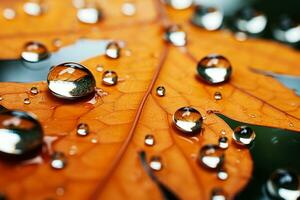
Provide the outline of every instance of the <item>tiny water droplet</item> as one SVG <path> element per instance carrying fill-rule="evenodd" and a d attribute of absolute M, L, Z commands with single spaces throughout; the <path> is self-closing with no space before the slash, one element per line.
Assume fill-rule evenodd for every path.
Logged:
<path fill-rule="evenodd" d="M 134 3 L 130 2 L 127 2 L 123 4 L 121 10 L 122 14 L 126 16 L 133 16 L 136 12 L 136 7 Z"/>
<path fill-rule="evenodd" d="M 149 163 L 150 168 L 156 171 L 160 171 L 163 167 L 161 160 L 161 157 L 157 156 L 152 156 L 150 159 L 150 165 Z"/>
<path fill-rule="evenodd" d="M 236 28 L 240 31 L 245 32 L 251 34 L 258 34 L 264 31 L 266 27 L 267 23 L 267 19 L 266 15 L 259 11 L 251 7 L 247 7 L 238 12 L 235 22 Z"/>
<path fill-rule="evenodd" d="M 97 140 L 99 139 L 95 137 L 91 139 L 91 143 L 96 144 L 100 141 Z"/>
<path fill-rule="evenodd" d="M 253 142 L 256 136 L 255 132 L 249 127 L 247 126 L 240 126 L 236 128 L 235 128 L 232 136 L 235 142 L 240 145 L 248 145 Z"/>
<path fill-rule="evenodd" d="M 227 194 L 220 188 L 214 188 L 211 193 L 211 200 L 227 200 Z"/>
<path fill-rule="evenodd" d="M 232 68 L 231 64 L 228 59 L 221 55 L 218 55 L 212 54 L 207 56 L 200 60 L 197 66 L 197 68 L 198 76 L 205 82 L 209 84 L 218 84 L 223 83 L 229 80 L 230 77 L 232 72 Z"/>
<path fill-rule="evenodd" d="M 217 175 L 217 176 L 219 180 L 223 180 L 223 181 L 228 179 L 229 176 L 227 171 L 226 170 L 221 168 L 221 169 L 218 170 Z"/>
<path fill-rule="evenodd" d="M 42 3 L 38 1 L 37 2 L 33 1 L 29 1 L 24 3 L 23 9 L 25 13 L 31 16 L 39 16 L 43 14 L 44 10 Z"/>
<path fill-rule="evenodd" d="M 57 38 L 53 40 L 52 43 L 54 46 L 54 47 L 59 48 L 62 46 L 62 41 L 59 39 Z"/>
<path fill-rule="evenodd" d="M 221 135 L 226 135 L 226 131 L 223 129 L 222 131 L 221 129 L 221 133 L 220 131 Z"/>
<path fill-rule="evenodd" d="M 165 0 L 168 5 L 177 10 L 181 10 L 186 9 L 192 6 L 192 5 L 194 1 L 195 0 Z"/>
<path fill-rule="evenodd" d="M 59 196 L 63 196 L 65 192 L 65 191 L 64 187 L 60 187 L 56 188 L 56 195 Z"/>
<path fill-rule="evenodd" d="M 102 78 L 102 82 L 104 85 L 113 86 L 111 85 L 116 85 L 118 81 L 118 77 L 117 73 L 111 70 L 108 70 L 104 72 Z"/>
<path fill-rule="evenodd" d="M 37 95 L 39 92 L 39 91 L 37 87 L 33 87 L 30 89 L 30 93 L 33 95 Z"/>
<path fill-rule="evenodd" d="M 62 152 L 56 152 L 58 151 L 54 152 L 51 156 L 51 167 L 55 169 L 63 169 L 65 168 L 67 163 L 67 159 L 64 153 Z"/>
<path fill-rule="evenodd" d="M 99 22 L 99 21 L 102 17 L 102 13 L 100 9 L 96 7 L 82 7 L 77 10 L 77 18 L 80 22 L 88 24 L 95 24 Z"/>
<path fill-rule="evenodd" d="M 248 35 L 246 33 L 238 31 L 239 32 L 234 33 L 234 36 L 236 40 L 242 42 L 247 40 L 248 39 Z"/>
<path fill-rule="evenodd" d="M 223 165 L 224 157 L 224 152 L 219 146 L 215 145 L 204 145 L 201 149 L 199 153 L 198 159 L 200 164 L 210 169 L 216 169 Z"/>
<path fill-rule="evenodd" d="M 221 100 L 222 99 L 222 95 L 221 92 L 215 92 L 214 97 L 215 100 Z"/>
<path fill-rule="evenodd" d="M 155 144 L 155 140 L 153 135 L 148 134 L 147 136 L 146 134 L 144 141 L 145 145 L 149 146 L 153 146 Z"/>
<path fill-rule="evenodd" d="M 104 70 L 103 65 L 100 64 L 96 66 L 96 70 L 99 72 L 102 72 Z"/>
<path fill-rule="evenodd" d="M 25 105 L 29 105 L 31 102 L 29 98 L 25 98 L 23 101 L 23 102 Z"/>
<path fill-rule="evenodd" d="M 212 7 L 207 7 L 197 6 L 195 9 L 194 13 L 191 20 L 193 24 L 201 27 L 207 30 L 211 31 L 219 29 L 222 25 L 224 16 L 222 12 L 216 8 Z"/>
<path fill-rule="evenodd" d="M 85 123 L 80 123 L 77 127 L 77 135 L 80 136 L 87 136 L 89 133 L 89 126 Z"/>
<path fill-rule="evenodd" d="M 199 111 L 194 108 L 190 107 L 182 107 L 175 112 L 173 116 L 173 122 L 176 128 L 184 133 L 188 136 L 192 136 L 196 133 L 199 133 L 202 127 L 203 118 Z"/>
<path fill-rule="evenodd" d="M 120 56 L 121 49 L 118 43 L 113 41 L 114 42 L 110 42 L 107 46 L 105 52 L 105 54 L 108 58 L 115 59 L 119 58 Z"/>
<path fill-rule="evenodd" d="M 218 143 L 220 148 L 225 149 L 227 149 L 229 145 L 228 138 L 226 136 L 222 136 L 220 137 L 219 138 Z"/>
<path fill-rule="evenodd" d="M 14 9 L 10 8 L 5 8 L 3 11 L 3 17 L 7 20 L 11 20 L 15 19 L 16 15 L 16 11 Z"/>
<path fill-rule="evenodd" d="M 187 36 L 185 32 L 183 30 L 179 25 L 172 25 L 168 27 L 165 32 L 164 39 L 168 42 L 178 47 L 185 46 L 187 42 Z"/>
<path fill-rule="evenodd" d="M 26 159 L 34 157 L 39 153 L 42 147 L 43 143 L 43 132 L 42 128 L 40 124 L 34 116 L 28 113 L 18 111 L 8 110 L 10 111 L 5 111 L 0 114 L 0 152 L 1 156 L 5 159 Z"/>
<path fill-rule="evenodd" d="M 277 199 L 296 200 L 300 197 L 300 182 L 298 176 L 295 172 L 284 169 L 276 169 L 271 175 L 266 184 L 267 191 L 270 196 Z"/>
<path fill-rule="evenodd" d="M 288 123 L 289 127 L 294 127 L 294 124 L 291 122 Z"/>
<path fill-rule="evenodd" d="M 165 94 L 166 90 L 164 86 L 158 86 L 156 90 L 156 92 L 157 96 L 161 97 L 165 96 Z"/>
<path fill-rule="evenodd" d="M 70 63 L 65 63 L 52 67 L 49 72 L 47 80 L 49 89 L 54 96 L 64 99 L 76 99 L 84 97 L 89 95 L 95 92 L 96 82 L 93 75 L 87 68 L 77 63 L 68 62 Z"/>
<path fill-rule="evenodd" d="M 274 38 L 282 42 L 293 44 L 298 43 L 300 40 L 300 23 L 296 21 L 292 18 L 286 15 L 284 15 L 280 17 L 278 24 L 273 30 L 273 34 Z"/>
<path fill-rule="evenodd" d="M 35 63 L 40 61 L 46 59 L 49 55 L 48 49 L 42 44 L 38 42 L 32 41 L 34 42 L 30 42 L 26 43 L 23 49 L 21 54 L 21 58 L 25 61 Z"/>
<path fill-rule="evenodd" d="M 76 145 L 72 145 L 69 150 L 69 155 L 76 155 L 78 150 L 78 149 Z"/>
<path fill-rule="evenodd" d="M 4 100 L 2 99 L 4 98 L 0 96 L 0 101 Z"/>

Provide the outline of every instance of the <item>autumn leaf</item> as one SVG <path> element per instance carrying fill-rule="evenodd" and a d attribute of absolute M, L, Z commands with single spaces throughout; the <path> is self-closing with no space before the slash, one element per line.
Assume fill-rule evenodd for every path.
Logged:
<path fill-rule="evenodd" d="M 195 27 L 188 22 L 193 10 L 176 11 L 166 7 L 157 0 L 142 0 L 136 1 L 137 14 L 131 17 L 125 17 L 119 11 L 124 1 L 119 0 L 111 1 L 99 1 L 99 5 L 103 8 L 104 18 L 99 24 L 91 25 L 81 24 L 76 18 L 76 10 L 71 6 L 71 1 L 48 0 L 49 11 L 40 17 L 33 18 L 25 15 L 22 11 L 22 2 L 15 0 L 12 5 L 18 12 L 16 20 L 6 21 L 1 18 L 0 23 L 5 29 L 0 33 L 1 59 L 14 59 L 18 58 L 24 44 L 29 41 L 35 40 L 43 43 L 52 51 L 57 51 L 51 42 L 58 37 L 66 45 L 74 42 L 80 37 L 117 40 L 126 42 L 121 57 L 115 60 L 101 56 L 90 59 L 81 63 L 91 70 L 97 82 L 97 86 L 109 94 L 98 99 L 96 103 L 91 103 L 89 98 L 78 102 L 63 101 L 49 94 L 46 82 L 28 83 L 0 83 L 1 105 L 9 109 L 16 109 L 35 113 L 42 124 L 46 137 L 53 138 L 52 149 L 67 154 L 68 164 L 63 170 L 54 170 L 50 167 L 49 158 L 45 155 L 43 163 L 31 165 L 12 165 L 5 162 L 0 163 L 1 176 L 0 183 L 0 191 L 5 193 L 10 199 L 156 199 L 162 198 L 159 189 L 145 171 L 140 161 L 138 152 L 145 151 L 148 157 L 155 155 L 162 157 L 163 169 L 154 175 L 181 199 L 209 199 L 213 188 L 222 188 L 231 199 L 248 183 L 252 170 L 252 162 L 249 150 L 231 144 L 225 152 L 225 167 L 231 177 L 225 181 L 218 180 L 215 173 L 200 166 L 197 161 L 199 149 L 206 144 L 215 144 L 223 131 L 230 139 L 232 130 L 222 119 L 206 111 L 215 110 L 231 118 L 248 123 L 300 131 L 300 120 L 299 97 L 274 79 L 251 72 L 250 67 L 294 75 L 300 75 L 299 71 L 295 67 L 300 56 L 298 52 L 277 43 L 255 39 L 250 39 L 244 42 L 236 41 L 232 35 L 225 31 L 209 32 Z M 222 54 L 229 59 L 233 67 L 233 75 L 228 83 L 216 86 L 204 84 L 195 77 L 195 70 L 198 60 L 210 53 Z M 202 133 L 194 137 L 184 137 L 176 131 L 172 125 L 172 115 L 181 106 L 194 106 L 205 118 Z M 188 43 L 186 47 L 174 47 L 163 40 L 165 26 L 172 23 L 181 24 L 188 36 Z M 123 81 L 114 86 L 105 86 L 101 84 L 102 73 L 96 70 L 97 64 L 102 64 L 104 68 L 116 71 Z M 90 126 L 90 134 L 85 137 L 77 137 L 76 128 L 82 121 Z M 154 135 L 156 144 L 151 147 L 144 146 L 144 139 L 147 134 Z M 166 88 L 166 97 L 158 97 L 155 93 L 156 87 L 161 85 Z M 221 92 L 223 97 L 221 101 L 216 101 L 213 96 L 216 91 Z M 40 90 L 39 95 L 31 95 L 29 89 L 34 86 Z M 23 100 L 29 96 L 31 103 L 25 106 Z M 11 1 L 5 0 L 0 6 L 11 5 Z"/>

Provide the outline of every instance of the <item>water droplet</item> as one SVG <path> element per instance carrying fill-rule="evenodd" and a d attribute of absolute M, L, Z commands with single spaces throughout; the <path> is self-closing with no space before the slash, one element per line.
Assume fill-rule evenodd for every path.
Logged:
<path fill-rule="evenodd" d="M 63 196 L 65 192 L 65 191 L 64 187 L 60 187 L 56 188 L 56 195 L 59 196 Z"/>
<path fill-rule="evenodd" d="M 199 111 L 194 108 L 190 107 L 182 107 L 175 112 L 173 116 L 173 122 L 177 129 L 181 131 L 187 135 L 188 136 L 192 136 L 196 134 L 194 133 L 199 133 L 202 127 L 203 118 Z"/>
<path fill-rule="evenodd" d="M 221 129 L 221 133 L 220 131 L 221 135 L 226 135 L 226 131 L 223 129 L 222 131 Z"/>
<path fill-rule="evenodd" d="M 62 46 L 62 41 L 61 40 L 56 38 L 56 39 L 53 40 L 52 43 L 54 46 L 54 47 L 59 48 Z"/>
<path fill-rule="evenodd" d="M 158 156 L 152 156 L 150 159 L 150 165 L 149 163 L 150 168 L 156 171 L 160 171 L 163 167 L 161 160 L 162 159 Z"/>
<path fill-rule="evenodd" d="M 185 46 L 187 42 L 187 36 L 186 34 L 179 25 L 172 25 L 167 28 L 165 32 L 164 39 L 168 42 L 174 45 L 179 47 L 181 46 Z"/>
<path fill-rule="evenodd" d="M 87 136 L 89 133 L 89 126 L 88 125 L 84 123 L 80 123 L 77 127 L 77 135 L 80 136 Z"/>
<path fill-rule="evenodd" d="M 80 22 L 88 24 L 93 24 L 98 23 L 101 18 L 102 18 L 102 14 L 101 10 L 96 7 L 82 7 L 84 8 L 79 8 L 77 11 L 77 17 Z"/>
<path fill-rule="evenodd" d="M 216 8 L 212 7 L 207 7 L 197 6 L 195 9 L 192 19 L 192 23 L 205 29 L 211 31 L 219 29 L 222 25 L 224 16 L 222 12 Z"/>
<path fill-rule="evenodd" d="M 216 84 L 223 83 L 229 80 L 230 77 L 232 72 L 232 68 L 231 63 L 224 57 L 225 56 L 212 54 L 207 56 L 200 60 L 197 66 L 197 71 L 200 78 L 205 82 L 209 84 Z"/>
<path fill-rule="evenodd" d="M 4 100 L 2 99 L 4 98 L 0 96 L 0 101 Z"/>
<path fill-rule="evenodd" d="M 229 145 L 228 138 L 225 136 L 221 136 L 218 141 L 219 147 L 223 149 L 227 149 Z"/>
<path fill-rule="evenodd" d="M 39 16 L 43 14 L 44 10 L 43 5 L 39 2 L 29 1 L 25 3 L 24 4 L 23 9 L 25 13 L 31 16 Z"/>
<path fill-rule="evenodd" d="M 51 167 L 55 169 L 61 169 L 65 168 L 65 167 L 67 163 L 67 159 L 64 153 L 62 152 L 54 152 L 51 156 Z"/>
<path fill-rule="evenodd" d="M 73 145 L 72 145 L 69 150 L 69 155 L 76 155 L 78 150 L 77 146 Z"/>
<path fill-rule="evenodd" d="M 214 188 L 211 193 L 211 200 L 227 200 L 227 196 L 225 192 L 220 188 Z"/>
<path fill-rule="evenodd" d="M 109 58 L 116 59 L 120 57 L 120 53 L 121 49 L 118 43 L 116 42 L 110 42 L 107 46 L 105 51 L 105 55 Z"/>
<path fill-rule="evenodd" d="M 236 28 L 240 31 L 242 31 L 251 34 L 258 34 L 264 31 L 266 27 L 267 23 L 267 19 L 266 15 L 259 11 L 251 7 L 247 7 L 239 11 L 235 21 Z"/>
<path fill-rule="evenodd" d="M 30 89 L 30 93 L 33 95 L 37 95 L 39 92 L 39 91 L 37 87 L 33 87 Z"/>
<path fill-rule="evenodd" d="M 3 17 L 7 20 L 13 20 L 16 16 L 16 11 L 14 9 L 10 8 L 5 8 L 3 11 Z"/>
<path fill-rule="evenodd" d="M 294 172 L 283 169 L 278 169 L 272 173 L 269 179 L 266 184 L 266 187 L 269 195 L 277 199 L 296 200 L 300 197 L 300 182 L 298 177 L 296 173 Z"/>
<path fill-rule="evenodd" d="M 153 135 L 148 134 L 147 136 L 146 134 L 144 141 L 145 145 L 149 146 L 153 146 L 155 144 L 155 140 Z"/>
<path fill-rule="evenodd" d="M 29 105 L 31 102 L 29 98 L 25 98 L 23 101 L 23 102 L 25 105 Z"/>
<path fill-rule="evenodd" d="M 127 2 L 123 4 L 121 10 L 122 13 L 126 16 L 133 16 L 136 12 L 136 7 L 134 3 L 130 2 Z"/>
<path fill-rule="evenodd" d="M 26 159 L 34 157 L 39 153 L 42 147 L 43 143 L 43 132 L 42 128 L 40 124 L 35 117 L 28 113 L 23 112 L 19 111 L 15 111 L 9 110 L 11 111 L 5 111 L 0 114 L 0 150 L 1 158 L 12 159 Z"/>
<path fill-rule="evenodd" d="M 99 72 L 102 72 L 104 70 L 103 65 L 100 64 L 96 66 L 96 70 Z"/>
<path fill-rule="evenodd" d="M 292 44 L 298 43 L 300 40 L 300 24 L 290 17 L 285 15 L 280 17 L 278 25 L 274 28 L 273 33 L 274 37 L 278 40 L 284 42 Z"/>
<path fill-rule="evenodd" d="M 193 0 L 166 0 L 166 3 L 170 6 L 175 9 L 180 10 L 186 9 L 192 6 L 193 2 Z"/>
<path fill-rule="evenodd" d="M 223 180 L 223 181 L 228 179 L 229 176 L 227 171 L 224 169 L 220 169 L 219 171 L 218 169 L 217 176 L 219 180 Z"/>
<path fill-rule="evenodd" d="M 248 39 L 248 35 L 246 33 L 238 31 L 238 32 L 235 33 L 234 36 L 236 40 L 242 42 L 247 40 Z"/>
<path fill-rule="evenodd" d="M 224 152 L 219 146 L 215 145 L 206 145 L 202 147 L 199 153 L 198 159 L 199 157 L 199 163 L 206 167 L 210 169 L 216 169 L 223 165 L 224 157 Z"/>
<path fill-rule="evenodd" d="M 156 92 L 157 96 L 161 97 L 165 96 L 165 91 L 166 93 L 165 87 L 161 86 L 158 86 L 156 90 Z"/>
<path fill-rule="evenodd" d="M 102 79 L 102 83 L 109 86 L 116 85 L 118 81 L 118 77 L 117 73 L 111 70 L 107 70 L 109 71 L 105 71 L 103 74 Z"/>
<path fill-rule="evenodd" d="M 48 87 L 52 94 L 59 98 L 66 99 L 77 99 L 91 94 L 95 92 L 96 82 L 93 75 L 87 68 L 82 65 L 76 63 L 68 62 L 70 63 L 65 63 L 52 67 L 49 72 L 47 80 L 48 82 Z"/>
<path fill-rule="evenodd" d="M 95 137 L 91 139 L 91 143 L 96 144 L 100 141 L 97 140 L 99 139 Z"/>
<path fill-rule="evenodd" d="M 240 126 L 236 128 L 235 128 L 232 136 L 235 142 L 240 145 L 248 145 L 253 142 L 256 136 L 255 132 L 249 127 L 247 126 Z"/>
<path fill-rule="evenodd" d="M 215 92 L 214 97 L 215 100 L 221 100 L 222 99 L 222 95 L 221 92 Z"/>
<path fill-rule="evenodd" d="M 27 43 L 26 43 L 23 49 L 21 54 L 21 58 L 25 61 L 35 63 L 40 61 L 46 59 L 49 55 L 48 49 L 42 44 L 38 42 L 29 42 Z"/>

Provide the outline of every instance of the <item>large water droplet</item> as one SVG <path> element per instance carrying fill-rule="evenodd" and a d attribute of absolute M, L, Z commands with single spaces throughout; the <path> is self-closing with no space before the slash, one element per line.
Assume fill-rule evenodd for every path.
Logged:
<path fill-rule="evenodd" d="M 98 22 L 101 18 L 102 17 L 102 13 L 100 9 L 96 7 L 82 7 L 84 8 L 79 8 L 77 11 L 77 17 L 80 22 L 88 24 L 94 24 Z"/>
<path fill-rule="evenodd" d="M 27 159 L 33 157 L 37 155 L 41 149 L 43 142 L 43 132 L 42 128 L 40 124 L 35 117 L 27 113 L 19 111 L 5 111 L 0 114 L 0 154 L 1 158 L 8 159 Z"/>
<path fill-rule="evenodd" d="M 164 86 L 159 86 L 156 88 L 156 92 L 157 96 L 161 97 L 165 96 L 165 93 L 166 91 Z"/>
<path fill-rule="evenodd" d="M 64 153 L 62 152 L 54 152 L 51 156 L 51 167 L 55 169 L 61 169 L 65 168 L 65 167 L 67 163 L 67 159 Z"/>
<path fill-rule="evenodd" d="M 147 136 L 146 134 L 144 141 L 145 145 L 149 146 L 153 146 L 155 144 L 155 140 L 153 135 L 149 134 Z"/>
<path fill-rule="evenodd" d="M 5 8 L 3 11 L 3 17 L 7 20 L 13 20 L 16 16 L 16 11 L 14 9 L 10 8 Z"/>
<path fill-rule="evenodd" d="M 187 36 L 186 34 L 179 25 L 172 25 L 168 27 L 165 32 L 164 39 L 168 42 L 174 45 L 175 46 L 185 46 L 187 42 Z"/>
<path fill-rule="evenodd" d="M 211 200 L 227 200 L 227 194 L 220 188 L 214 188 L 211 193 Z"/>
<path fill-rule="evenodd" d="M 82 136 L 87 136 L 89 133 L 89 126 L 85 123 L 80 123 L 77 127 L 77 135 Z"/>
<path fill-rule="evenodd" d="M 182 107 L 175 112 L 173 116 L 173 122 L 176 128 L 184 133 L 188 136 L 192 136 L 196 134 L 194 133 L 199 133 L 202 127 L 203 118 L 199 111 L 194 108 L 190 107 Z"/>
<path fill-rule="evenodd" d="M 199 163 L 206 167 L 210 169 L 216 169 L 223 165 L 224 157 L 224 152 L 219 146 L 215 145 L 206 145 L 202 147 L 199 153 L 198 159 L 199 157 Z"/>
<path fill-rule="evenodd" d="M 224 17 L 222 12 L 216 8 L 212 7 L 207 7 L 197 6 L 195 9 L 192 19 L 192 23 L 205 29 L 211 31 L 219 29 L 222 25 L 223 21 L 223 17 Z"/>
<path fill-rule="evenodd" d="M 45 59 L 49 56 L 49 53 L 46 47 L 42 44 L 38 42 L 30 42 L 26 43 L 22 51 L 21 56 L 21 57 L 24 61 L 31 62 L 35 63 Z"/>
<path fill-rule="evenodd" d="M 150 165 L 149 163 L 150 168 L 156 171 L 160 171 L 163 167 L 161 159 L 161 157 L 157 156 L 152 156 L 150 159 Z"/>
<path fill-rule="evenodd" d="M 191 7 L 194 1 L 195 0 L 166 0 L 166 3 L 172 7 L 173 8 L 179 10 L 187 9 L 187 8 Z"/>
<path fill-rule="evenodd" d="M 47 80 L 48 82 L 48 87 L 52 94 L 60 98 L 67 99 L 75 99 L 87 96 L 95 92 L 96 82 L 92 73 L 85 67 L 79 64 L 70 62 L 69 63 L 65 63 L 52 67 L 49 71 Z"/>
<path fill-rule="evenodd" d="M 109 86 L 116 85 L 118 81 L 118 77 L 117 73 L 111 70 L 107 70 L 109 71 L 105 71 L 103 74 L 102 79 L 102 83 Z"/>
<path fill-rule="evenodd" d="M 256 136 L 255 132 L 249 127 L 247 126 L 240 126 L 236 128 L 235 127 L 233 134 L 233 138 L 236 143 L 240 145 L 248 145 L 253 142 Z"/>
<path fill-rule="evenodd" d="M 267 19 L 266 15 L 259 11 L 251 7 L 248 7 L 241 10 L 236 17 L 235 23 L 236 27 L 239 31 L 242 31 L 251 34 L 258 34 L 264 31 L 266 27 L 267 23 Z"/>
<path fill-rule="evenodd" d="M 300 23 L 297 22 L 290 17 L 288 16 L 281 16 L 279 20 L 279 21 L 278 25 L 274 28 L 273 33 L 274 37 L 278 40 L 284 42 L 292 44 L 297 43 L 300 41 Z"/>
<path fill-rule="evenodd" d="M 219 147 L 223 149 L 227 149 L 229 145 L 228 138 L 225 136 L 221 136 L 218 141 Z"/>
<path fill-rule="evenodd" d="M 105 51 L 105 55 L 109 58 L 116 59 L 120 57 L 120 53 L 121 49 L 118 43 L 116 42 L 110 42 L 107 46 Z"/>
<path fill-rule="evenodd" d="M 216 84 L 223 83 L 229 80 L 230 77 L 232 72 L 232 68 L 231 63 L 224 57 L 225 56 L 212 54 L 207 56 L 200 60 L 197 66 L 197 71 L 200 78 L 205 82 L 209 84 Z"/>
<path fill-rule="evenodd" d="M 44 10 L 42 3 L 38 1 L 34 2 L 36 1 L 29 1 L 24 3 L 23 9 L 25 13 L 31 16 L 39 16 L 43 14 Z"/>
<path fill-rule="evenodd" d="M 293 200 L 297 200 L 300 196 L 300 182 L 298 177 L 296 173 L 283 169 L 277 169 L 276 171 L 272 173 L 266 185 L 268 193 L 271 197 L 278 199 Z"/>

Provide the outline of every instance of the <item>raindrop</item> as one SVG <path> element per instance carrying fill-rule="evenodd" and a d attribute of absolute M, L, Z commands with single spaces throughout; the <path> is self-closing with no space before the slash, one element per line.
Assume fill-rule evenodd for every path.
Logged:
<path fill-rule="evenodd" d="M 221 100 L 222 99 L 222 95 L 221 92 L 217 92 L 219 91 L 215 92 L 214 97 L 215 100 Z"/>
<path fill-rule="evenodd" d="M 105 55 L 109 58 L 116 59 L 120 57 L 120 52 L 121 50 L 119 44 L 116 42 L 110 42 L 107 46 L 105 51 Z"/>
<path fill-rule="evenodd" d="M 173 122 L 176 128 L 184 133 L 188 136 L 192 136 L 196 134 L 194 133 L 199 133 L 202 127 L 203 118 L 199 111 L 194 108 L 190 107 L 182 107 L 175 112 L 173 116 Z"/>
<path fill-rule="evenodd" d="M 24 3 L 23 9 L 25 13 L 31 16 L 38 16 L 42 15 L 44 11 L 43 7 L 41 3 L 37 1 L 38 2 L 31 1 L 27 1 L 29 2 Z"/>
<path fill-rule="evenodd" d="M 229 176 L 227 171 L 224 169 L 219 169 L 217 173 L 217 176 L 219 180 L 223 180 L 223 181 L 228 179 Z"/>
<path fill-rule="evenodd" d="M 77 99 L 91 94 L 95 92 L 96 82 L 92 73 L 84 66 L 77 63 L 68 62 L 52 67 L 49 72 L 47 77 L 48 87 L 52 94 L 57 97 L 64 99 Z"/>
<path fill-rule="evenodd" d="M 197 66 L 197 68 L 198 76 L 205 82 L 209 84 L 218 84 L 223 83 L 229 80 L 230 77 L 232 72 L 232 68 L 231 64 L 228 60 L 228 59 L 221 55 L 218 55 L 212 54 L 207 56 L 200 60 Z"/>
<path fill-rule="evenodd" d="M 28 113 L 23 112 L 19 111 L 8 110 L 1 113 L 0 116 L 0 154 L 1 158 L 8 159 L 26 159 L 34 157 L 39 153 L 42 147 L 43 143 L 43 132 L 42 128 L 40 124 L 35 117 Z"/>
<path fill-rule="evenodd" d="M 7 20 L 13 20 L 16 16 L 16 11 L 14 9 L 10 8 L 5 8 L 3 11 L 3 17 Z"/>
<path fill-rule="evenodd" d="M 194 0 L 165 0 L 168 5 L 175 9 L 180 10 L 186 9 L 192 6 Z"/>
<path fill-rule="evenodd" d="M 222 12 L 216 8 L 212 7 L 207 7 L 197 6 L 195 9 L 192 19 L 193 20 L 191 20 L 193 24 L 201 27 L 207 30 L 211 31 L 219 29 L 222 25 L 224 16 Z"/>
<path fill-rule="evenodd" d="M 25 105 L 29 105 L 31 102 L 29 98 L 25 98 L 23 101 L 23 102 Z"/>
<path fill-rule="evenodd" d="M 227 200 L 227 196 L 225 192 L 220 188 L 214 188 L 211 193 L 211 200 Z"/>
<path fill-rule="evenodd" d="M 102 82 L 104 85 L 113 86 L 111 85 L 116 85 L 118 81 L 118 77 L 117 73 L 111 70 L 107 70 L 109 71 L 105 71 L 102 76 Z"/>
<path fill-rule="evenodd" d="M 284 42 L 292 44 L 297 43 L 300 41 L 300 24 L 292 19 L 291 17 L 285 15 L 280 17 L 278 25 L 274 28 L 273 33 L 274 37 L 278 40 Z"/>
<path fill-rule="evenodd" d="M 248 145 L 253 142 L 256 136 L 255 132 L 249 127 L 247 126 L 240 126 L 236 128 L 235 128 L 232 136 L 235 142 L 240 145 Z"/>
<path fill-rule="evenodd" d="M 65 167 L 67 163 L 67 159 L 64 153 L 62 152 L 56 152 L 58 151 L 54 152 L 51 156 L 51 167 L 55 169 L 59 169 L 57 170 L 61 169 L 65 168 Z"/>
<path fill-rule="evenodd" d="M 223 149 L 227 149 L 229 146 L 228 138 L 225 136 L 221 136 L 218 141 L 218 143 L 219 147 Z"/>
<path fill-rule="evenodd" d="M 104 70 L 103 65 L 100 64 L 96 66 L 96 70 L 99 72 L 102 72 Z"/>
<path fill-rule="evenodd" d="M 164 39 L 168 42 L 174 45 L 179 47 L 181 46 L 185 46 L 187 42 L 187 36 L 186 34 L 179 25 L 172 25 L 168 27 L 165 32 Z"/>
<path fill-rule="evenodd" d="M 37 87 L 33 87 L 30 89 L 30 93 L 33 95 L 37 95 L 39 92 L 39 91 Z"/>
<path fill-rule="evenodd" d="M 267 23 L 267 19 L 266 15 L 259 11 L 251 7 L 248 7 L 243 9 L 237 14 L 235 22 L 236 28 L 240 31 L 245 32 L 251 34 L 257 34 L 261 33 L 265 30 Z"/>
<path fill-rule="evenodd" d="M 151 169 L 156 171 L 160 171 L 163 167 L 161 160 L 162 159 L 158 156 L 152 156 L 150 159 L 150 163 L 149 165 Z"/>
<path fill-rule="evenodd" d="M 155 140 L 153 135 L 147 134 L 149 135 L 146 135 L 144 140 L 144 144 L 148 146 L 153 146 L 155 144 Z"/>
<path fill-rule="evenodd" d="M 198 159 L 199 157 L 199 163 L 201 164 L 207 168 L 212 169 L 216 169 L 223 165 L 224 157 L 224 152 L 219 146 L 215 145 L 206 145 L 202 147 L 199 153 Z"/>
<path fill-rule="evenodd" d="M 156 90 L 156 92 L 157 96 L 161 97 L 165 96 L 165 94 L 166 90 L 164 86 L 158 86 Z"/>
<path fill-rule="evenodd" d="M 77 135 L 80 136 L 87 136 L 89 133 L 89 126 L 85 123 L 80 123 L 77 127 Z"/>
<path fill-rule="evenodd" d="M 283 169 L 278 169 L 272 173 L 266 184 L 267 191 L 270 196 L 277 199 L 293 200 L 297 200 L 300 196 L 300 182 L 298 177 L 296 173 L 294 172 Z"/>
<path fill-rule="evenodd" d="M 121 10 L 122 13 L 126 16 L 133 16 L 136 12 L 136 7 L 134 3 L 130 2 L 127 2 L 123 4 Z"/>
<path fill-rule="evenodd" d="M 40 61 L 46 59 L 49 55 L 48 49 L 42 44 L 38 42 L 29 42 L 27 43 L 26 43 L 23 49 L 21 54 L 21 58 L 25 61 L 35 63 Z"/>
<path fill-rule="evenodd" d="M 80 22 L 88 24 L 94 24 L 98 22 L 102 17 L 102 15 L 101 10 L 96 7 L 82 7 L 84 8 L 79 8 L 77 11 L 77 17 Z"/>

